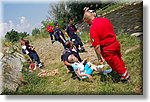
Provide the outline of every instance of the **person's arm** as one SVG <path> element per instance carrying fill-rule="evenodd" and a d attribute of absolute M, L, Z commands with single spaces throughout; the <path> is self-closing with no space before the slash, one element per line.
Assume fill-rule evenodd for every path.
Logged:
<path fill-rule="evenodd" d="M 103 65 L 103 61 L 101 56 L 100 45 L 101 45 L 100 42 L 100 38 L 96 30 L 96 28 L 92 28 L 94 27 L 90 28 L 90 37 L 92 45 L 93 46 L 98 59 L 101 65 L 102 63 Z"/>
<path fill-rule="evenodd" d="M 65 30 L 64 32 L 65 35 L 68 39 L 69 37 L 69 36 Z"/>
<path fill-rule="evenodd" d="M 66 61 L 64 61 L 64 64 L 67 66 L 71 66 L 71 63 L 70 63 Z"/>
<path fill-rule="evenodd" d="M 100 63 L 101 64 L 103 64 L 103 61 L 100 50 L 100 45 L 98 45 L 94 47 L 95 52 Z"/>
<path fill-rule="evenodd" d="M 86 60 L 87 62 L 88 58 L 86 58 L 84 59 L 83 60 L 81 63 L 83 64 Z"/>
<path fill-rule="evenodd" d="M 63 35 L 59 35 L 59 36 L 63 41 L 65 44 L 66 40 L 61 36 Z"/>

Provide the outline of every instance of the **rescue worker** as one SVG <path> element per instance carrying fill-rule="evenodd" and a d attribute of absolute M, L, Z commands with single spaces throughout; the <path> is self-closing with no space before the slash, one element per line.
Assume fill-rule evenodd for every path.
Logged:
<path fill-rule="evenodd" d="M 52 44 L 55 42 L 54 37 L 54 27 L 48 24 L 46 28 L 46 30 L 50 35 L 51 40 Z"/>
<path fill-rule="evenodd" d="M 62 55 L 61 58 L 61 60 L 65 63 L 63 64 L 67 66 L 67 73 L 70 72 L 72 73 L 72 77 L 70 78 L 76 78 L 76 73 L 75 75 L 74 69 L 77 68 L 77 65 L 74 64 L 70 62 L 68 58 L 70 54 L 71 55 L 72 54 L 77 57 L 80 62 L 82 61 L 82 60 L 78 52 L 77 53 L 77 49 L 76 49 L 71 41 L 68 41 L 64 44 L 66 45 L 66 49 L 64 50 Z"/>
<path fill-rule="evenodd" d="M 66 43 L 66 40 L 62 31 L 60 30 L 58 22 L 55 22 L 54 26 L 55 24 L 54 37 L 55 35 L 55 40 L 59 42 L 63 45 L 64 49 L 66 48 L 65 41 Z"/>
<path fill-rule="evenodd" d="M 36 62 L 38 67 L 41 68 L 43 67 L 43 64 L 42 64 L 38 55 L 37 52 L 36 52 L 34 47 L 30 45 L 29 46 L 29 41 L 27 40 L 21 39 L 20 42 L 22 49 L 23 54 L 27 54 L 30 58 L 32 61 L 32 62 Z"/>
<path fill-rule="evenodd" d="M 85 9 L 83 19 L 86 23 L 90 24 L 90 38 L 92 45 L 93 46 L 99 60 L 100 64 L 103 64 L 103 60 L 102 57 L 103 57 L 105 61 L 109 64 L 112 69 L 121 76 L 120 80 L 123 82 L 127 82 L 128 81 L 130 77 L 128 72 L 122 59 L 122 56 L 120 50 L 120 44 L 116 38 L 116 35 L 114 31 L 113 26 L 110 21 L 106 18 L 103 17 L 97 18 L 95 16 L 89 9 Z"/>
<path fill-rule="evenodd" d="M 76 31 L 77 33 L 77 28 L 76 28 L 74 24 L 73 26 L 73 19 L 71 19 L 70 18 L 69 23 L 66 28 L 66 34 L 67 32 L 66 36 L 68 34 L 69 37 L 72 42 L 73 42 L 79 52 L 79 45 L 80 47 L 82 52 L 86 51 L 85 50 L 83 46 L 83 44 L 81 40 L 77 34 Z"/>

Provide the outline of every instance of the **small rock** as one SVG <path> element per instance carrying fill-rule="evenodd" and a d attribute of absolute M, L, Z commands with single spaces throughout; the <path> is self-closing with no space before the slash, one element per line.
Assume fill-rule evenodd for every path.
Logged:
<path fill-rule="evenodd" d="M 136 36 L 137 37 L 143 34 L 142 32 L 136 32 L 138 33 L 134 33 L 129 36 Z"/>

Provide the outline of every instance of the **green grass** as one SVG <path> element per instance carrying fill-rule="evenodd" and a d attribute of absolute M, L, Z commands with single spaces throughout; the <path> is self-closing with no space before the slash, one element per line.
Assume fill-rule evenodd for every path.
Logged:
<path fill-rule="evenodd" d="M 111 13 L 113 9 L 114 10 L 119 9 L 119 7 L 120 7 L 124 4 L 122 3 L 116 3 L 112 5 L 109 5 L 97 11 L 98 16 L 99 15 L 103 15 L 103 16 L 107 14 L 107 13 Z"/>
<path fill-rule="evenodd" d="M 134 37 L 130 37 L 130 36 L 126 34 L 122 34 L 117 36 L 117 39 L 120 41 L 122 49 L 123 57 L 124 60 L 130 74 L 131 74 L 131 78 L 130 83 L 113 82 L 113 78 L 114 79 L 118 77 L 113 77 L 110 75 L 105 76 L 101 74 L 95 73 L 93 73 L 94 82 L 90 82 L 89 80 L 82 81 L 76 80 L 71 79 L 71 74 L 67 74 L 65 68 L 65 67 L 62 62 L 54 63 L 48 65 L 45 69 L 54 69 L 58 68 L 60 73 L 52 77 L 38 78 L 36 74 L 40 71 L 37 71 L 33 73 L 25 72 L 26 71 L 23 72 L 24 78 L 27 83 L 26 85 L 20 87 L 16 92 L 12 92 L 6 89 L 3 93 L 4 94 L 29 94 L 27 95 L 42 94 L 61 95 L 68 94 L 83 95 L 81 94 L 107 95 L 119 95 L 117 94 L 129 95 L 133 94 L 142 95 L 143 93 L 143 78 L 142 71 L 143 73 L 142 64 L 142 50 L 141 48 L 137 48 L 137 49 L 127 54 L 123 54 L 127 49 L 137 45 L 142 43 L 141 42 L 138 38 Z M 90 38 L 86 36 L 88 35 L 87 34 L 83 34 L 81 39 L 85 41 L 86 41 Z M 115 75 L 117 74 L 112 73 Z M 27 67 L 27 65 L 24 66 Z"/>

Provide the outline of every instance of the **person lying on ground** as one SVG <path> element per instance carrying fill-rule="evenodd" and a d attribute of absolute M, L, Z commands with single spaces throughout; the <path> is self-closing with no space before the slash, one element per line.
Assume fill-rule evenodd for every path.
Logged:
<path fill-rule="evenodd" d="M 85 79 L 90 78 L 88 79 L 93 80 L 92 75 L 93 71 L 99 72 L 99 73 L 103 71 L 105 70 L 103 70 L 104 66 L 105 65 L 98 65 L 98 66 L 94 64 L 93 64 L 90 62 L 86 62 L 86 63 L 84 66 L 83 62 L 84 64 L 87 59 L 85 59 L 81 62 L 77 59 L 78 58 L 73 55 L 73 54 L 68 57 L 69 61 L 76 65 L 78 67 L 75 68 L 74 66 L 74 70 L 77 75 L 80 79 Z M 112 72 L 111 71 L 110 69 L 110 72 L 108 70 L 107 73 L 108 73 Z M 104 72 L 106 73 L 106 71 Z"/>

